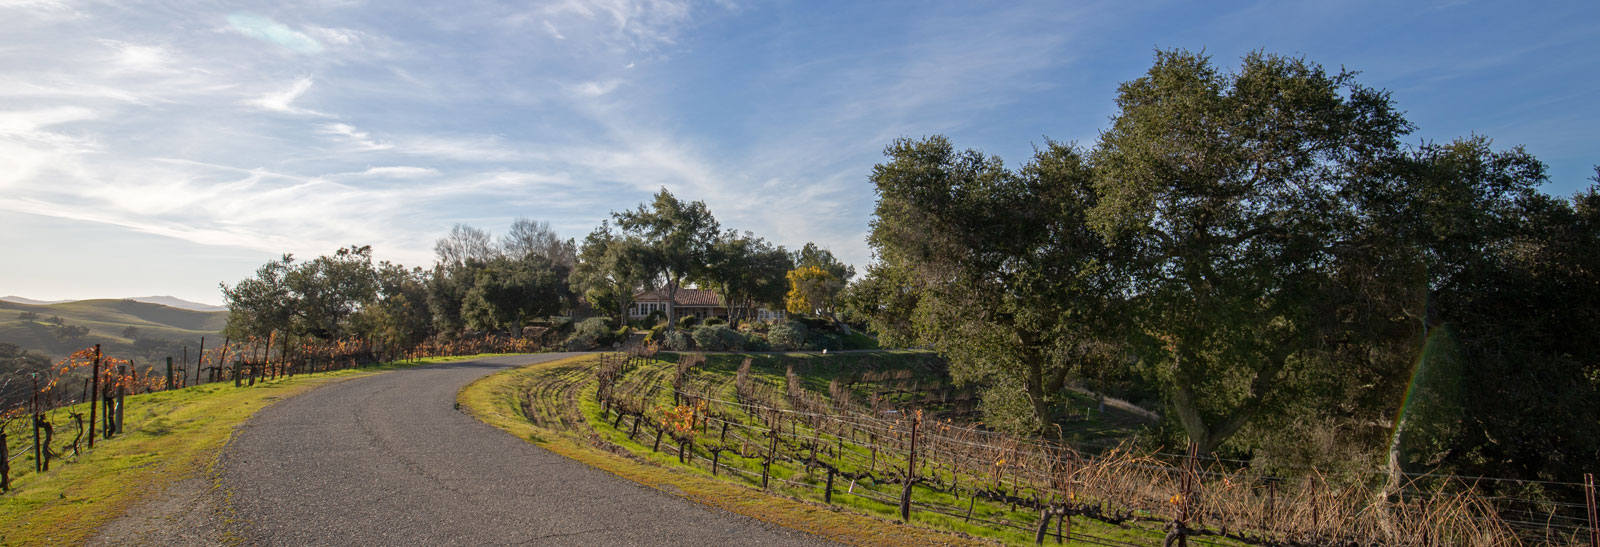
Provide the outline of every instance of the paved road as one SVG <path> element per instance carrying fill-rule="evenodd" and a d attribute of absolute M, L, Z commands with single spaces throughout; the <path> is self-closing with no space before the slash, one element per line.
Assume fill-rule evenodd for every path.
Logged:
<path fill-rule="evenodd" d="M 541 449 L 452 409 L 457 391 L 477 378 L 513 366 L 565 356 L 546 355 L 495 358 L 402 370 L 328 385 L 268 407 L 246 423 L 222 458 L 222 482 L 230 492 L 243 539 L 250 544 L 295 545 L 579 544 L 812 545 L 824 543 L 817 538 L 710 508 L 627 481 Z"/>

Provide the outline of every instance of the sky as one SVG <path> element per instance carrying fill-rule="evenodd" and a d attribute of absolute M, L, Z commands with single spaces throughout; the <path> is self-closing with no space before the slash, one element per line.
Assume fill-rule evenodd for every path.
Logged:
<path fill-rule="evenodd" d="M 238 3 L 50 0 L 0 0 L 0 293 L 47 300 L 162 295 L 221 304 L 218 283 L 235 283 L 281 253 L 310 258 L 352 244 L 373 245 L 375 258 L 424 267 L 433 262 L 432 243 L 459 222 L 502 234 L 517 217 L 548 221 L 562 236 L 580 239 L 614 211 L 634 208 L 661 188 L 707 204 L 724 227 L 748 231 L 792 248 L 813 240 L 860 268 L 872 259 L 865 239 L 876 197 L 867 177 L 893 139 L 941 134 L 1019 166 L 1048 138 L 1091 146 L 1115 112 L 1115 88 L 1147 71 L 1157 49 L 1202 50 L 1224 69 L 1256 49 L 1358 71 L 1360 84 L 1387 90 L 1417 129 L 1409 144 L 1485 134 L 1501 149 L 1521 145 L 1550 166 L 1549 194 L 1568 195 L 1586 187 L 1600 156 L 1594 136 L 1600 114 L 1600 2 L 1024 2 L 891 2 L 624 0 L 530 2 L 307 0 Z"/>

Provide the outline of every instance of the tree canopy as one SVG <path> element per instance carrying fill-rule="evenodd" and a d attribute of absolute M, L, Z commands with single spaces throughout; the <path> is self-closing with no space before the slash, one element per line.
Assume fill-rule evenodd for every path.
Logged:
<path fill-rule="evenodd" d="M 719 225 L 702 201 L 682 202 L 663 187 L 654 197 L 652 202 L 640 205 L 636 210 L 613 213 L 613 220 L 624 233 L 638 239 L 646 250 L 641 261 L 656 277 L 660 278 L 667 297 L 668 329 L 676 326 L 676 301 L 678 292 L 686 282 L 701 275 L 706 266 L 719 232 Z"/>

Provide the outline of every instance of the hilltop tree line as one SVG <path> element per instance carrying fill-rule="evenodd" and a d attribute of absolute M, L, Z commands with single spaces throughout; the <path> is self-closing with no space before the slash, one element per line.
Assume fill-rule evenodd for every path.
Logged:
<path fill-rule="evenodd" d="M 1545 166 L 1520 147 L 1498 149 L 1483 135 L 1406 146 L 1401 140 L 1414 129 L 1387 92 L 1362 86 L 1351 71 L 1330 71 L 1303 59 L 1256 53 L 1233 72 L 1220 71 L 1204 54 L 1163 50 L 1145 75 L 1119 86 L 1113 120 L 1092 146 L 1047 141 L 1018 169 L 939 136 L 895 141 L 870 176 L 878 197 L 869 241 L 879 259 L 848 294 L 879 335 L 895 345 L 929 345 L 950 358 L 955 380 L 984 387 L 987 424 L 1048 434 L 1072 384 L 1146 403 L 1166 415 L 1157 441 L 1171 446 L 1192 440 L 1203 450 L 1279 467 L 1315 464 L 1529 478 L 1570 481 L 1600 460 L 1600 362 L 1591 345 L 1600 325 L 1600 195 L 1594 185 L 1567 199 L 1538 192 L 1547 179 Z"/>
<path fill-rule="evenodd" d="M 833 307 L 855 270 L 827 250 L 810 243 L 793 252 L 748 232 L 723 230 L 702 201 L 682 201 L 663 188 L 650 202 L 614 214 L 580 241 L 560 238 L 548 224 L 520 218 L 498 239 L 483 229 L 458 224 L 435 244 L 436 263 L 426 269 L 373 260 L 370 246 L 352 246 L 304 262 L 288 254 L 264 265 L 251 277 L 221 288 L 230 310 L 226 333 L 233 338 L 324 340 L 360 339 L 396 347 L 409 347 L 434 338 L 449 339 L 479 332 L 519 336 L 527 325 L 570 326 L 570 320 L 598 316 L 610 320 L 596 329 L 613 330 L 630 322 L 629 310 L 639 292 L 659 290 L 670 296 L 663 316 L 665 332 L 681 345 L 688 344 L 686 335 L 672 333 L 680 326 L 680 312 L 674 304 L 679 291 L 690 286 L 715 292 L 729 309 L 728 328 L 749 322 L 762 307 L 821 317 L 843 326 Z"/>

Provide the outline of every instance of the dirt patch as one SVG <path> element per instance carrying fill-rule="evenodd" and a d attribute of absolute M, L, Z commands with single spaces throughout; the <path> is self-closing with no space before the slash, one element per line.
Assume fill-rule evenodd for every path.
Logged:
<path fill-rule="evenodd" d="M 202 476 L 176 481 L 159 495 L 143 501 L 103 527 L 86 545 L 155 545 L 181 547 L 226 545 L 220 530 L 224 521 L 221 511 L 223 505 L 211 479 Z"/>

